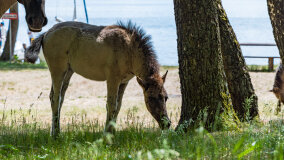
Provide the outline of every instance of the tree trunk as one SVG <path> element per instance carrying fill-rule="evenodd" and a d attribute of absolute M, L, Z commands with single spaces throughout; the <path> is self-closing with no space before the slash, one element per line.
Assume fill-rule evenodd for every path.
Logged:
<path fill-rule="evenodd" d="M 254 118 L 254 117 L 258 115 L 258 106 L 257 97 L 254 90 L 243 55 L 235 34 L 220 0 L 216 0 L 218 1 L 218 12 L 220 29 L 221 45 L 222 54 L 224 66 L 225 71 L 228 84 L 229 91 L 231 96 L 233 107 L 238 116 L 240 120 L 244 121 L 245 120 L 250 120 Z M 247 104 L 246 102 L 247 99 Z"/>
<path fill-rule="evenodd" d="M 215 129 L 215 123 L 223 110 L 227 102 L 228 104 L 228 90 L 224 75 L 224 71 L 221 52 L 221 48 L 219 23 L 217 11 L 217 4 L 216 0 L 211 1 L 189 0 L 174 0 L 175 17 L 176 21 L 178 41 L 179 73 L 180 75 L 182 98 L 181 118 L 178 127 L 182 127 L 185 131 L 191 128 L 198 127 L 201 121 L 207 130 Z"/>
<path fill-rule="evenodd" d="M 273 30 L 274 37 L 278 48 L 282 63 L 283 61 L 284 63 L 284 1 L 282 0 L 267 0 L 269 14 Z"/>
<path fill-rule="evenodd" d="M 10 24 L 11 25 L 12 31 L 12 44 L 11 42 L 12 46 L 12 51 L 11 53 L 10 51 L 10 27 L 9 27 L 8 32 L 6 38 L 6 40 L 3 52 L 0 59 L 2 61 L 9 61 L 10 59 L 10 52 L 11 54 L 12 58 L 13 58 L 14 53 L 14 49 L 16 41 L 18 31 L 19 21 L 18 19 L 14 20 L 10 20 L 9 26 Z M 17 13 L 18 15 L 18 3 L 15 3 L 10 9 L 10 13 Z"/>

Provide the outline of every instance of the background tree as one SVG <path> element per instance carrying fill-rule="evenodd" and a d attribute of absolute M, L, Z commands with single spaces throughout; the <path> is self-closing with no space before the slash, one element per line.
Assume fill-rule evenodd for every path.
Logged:
<path fill-rule="evenodd" d="M 192 127 L 199 124 L 199 120 L 203 120 L 204 124 L 207 129 L 211 130 L 216 119 L 222 111 L 225 103 L 227 103 L 228 97 L 228 91 L 224 75 L 224 71 L 221 53 L 221 43 L 220 32 L 216 0 L 210 1 L 188 0 L 174 0 L 175 19 L 177 28 L 178 42 L 179 71 L 181 84 L 182 100 L 182 106 L 181 117 L 178 127 L 182 125 L 187 130 L 189 126 Z"/>
<path fill-rule="evenodd" d="M 267 0 L 268 10 L 272 26 L 273 30 L 274 37 L 278 48 L 282 63 L 283 61 L 284 63 L 284 1 L 282 0 Z"/>
<path fill-rule="evenodd" d="M 16 40 L 18 31 L 19 21 L 18 19 L 14 20 L 10 20 L 10 21 L 9 25 L 11 25 L 12 31 L 12 51 L 11 55 L 13 56 Z M 10 60 L 10 37 L 9 39 L 10 31 L 10 27 L 9 27 L 6 40 L 3 52 L 0 58 L 1 61 L 6 61 Z M 18 15 L 18 3 L 15 3 L 10 9 L 10 13 L 17 13 Z"/>
<path fill-rule="evenodd" d="M 231 25 L 224 9 L 222 5 L 221 0 L 217 0 L 218 2 L 218 12 L 220 29 L 221 45 L 222 54 L 224 66 L 225 71 L 228 84 L 229 91 L 231 96 L 233 107 L 238 116 L 240 120 L 248 120 L 253 118 L 258 115 L 258 106 L 257 97 L 254 91 L 253 85 L 252 85 L 249 73 L 239 44 L 237 38 Z M 245 105 L 247 99 L 250 104 Z"/>

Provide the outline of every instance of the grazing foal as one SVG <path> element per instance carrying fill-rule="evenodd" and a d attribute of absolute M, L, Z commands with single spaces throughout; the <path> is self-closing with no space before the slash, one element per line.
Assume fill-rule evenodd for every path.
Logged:
<path fill-rule="evenodd" d="M 281 113 L 281 103 L 284 103 L 284 68 L 282 64 L 281 62 L 280 65 L 277 70 L 274 83 L 272 91 L 271 89 L 270 91 L 274 93 L 278 100 L 278 102 L 275 114 L 277 115 L 280 111 Z"/>
<path fill-rule="evenodd" d="M 35 62 L 38 57 L 39 51 L 42 45 L 43 53 L 50 70 L 52 81 L 52 86 L 50 96 L 51 106 L 53 115 L 52 126 L 52 135 L 55 136 L 59 133 L 60 128 L 59 126 L 60 112 L 64 98 L 65 93 L 71 77 L 74 72 L 88 79 L 99 81 L 106 81 L 107 85 L 107 117 L 105 131 L 110 132 L 114 132 L 114 127 L 110 125 L 110 121 L 116 122 L 117 116 L 121 106 L 123 94 L 129 80 L 136 76 L 138 82 L 143 89 L 144 96 L 147 109 L 156 120 L 162 129 L 169 128 L 171 122 L 168 117 L 166 109 L 166 102 L 168 98 L 164 85 L 167 73 L 161 77 L 159 73 L 159 65 L 156 59 L 156 56 L 152 46 L 150 36 L 146 35 L 142 28 L 132 24 L 131 22 L 125 25 L 120 22 L 116 25 L 108 26 L 97 26 L 76 22 L 65 22 L 56 25 L 47 32 L 43 34 L 33 42 L 32 46 L 27 49 L 26 55 L 26 59 L 31 62 Z"/>

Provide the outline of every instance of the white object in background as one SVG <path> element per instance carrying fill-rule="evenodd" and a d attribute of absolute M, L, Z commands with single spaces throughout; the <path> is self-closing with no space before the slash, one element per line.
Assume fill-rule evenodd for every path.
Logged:
<path fill-rule="evenodd" d="M 39 58 L 41 62 L 46 62 L 45 58 L 43 54 L 43 50 L 41 46 L 39 54 Z"/>

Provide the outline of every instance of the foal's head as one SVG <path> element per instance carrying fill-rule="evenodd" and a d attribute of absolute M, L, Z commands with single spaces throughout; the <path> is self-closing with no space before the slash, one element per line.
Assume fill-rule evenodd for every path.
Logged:
<path fill-rule="evenodd" d="M 46 25 L 48 20 L 45 14 L 45 0 L 16 0 L 20 3 L 24 5 L 26 13 L 26 19 L 29 29 L 30 30 L 34 32 L 39 32 L 43 29 L 41 28 Z"/>
<path fill-rule="evenodd" d="M 284 94 L 283 89 L 277 88 L 279 87 L 275 87 L 271 90 L 270 91 L 274 93 L 278 100 L 279 99 L 283 104 L 284 102 Z"/>
<path fill-rule="evenodd" d="M 167 129 L 171 126 L 171 122 L 168 116 L 166 108 L 166 102 L 168 98 L 167 92 L 166 91 L 164 87 L 165 80 L 167 75 L 167 72 L 165 75 L 161 77 L 158 75 L 156 75 L 147 80 L 143 80 L 137 77 L 137 80 L 140 85 L 143 89 L 146 106 L 148 110 L 151 114 L 157 121 L 161 129 Z"/>
<path fill-rule="evenodd" d="M 283 90 L 284 82 L 284 67 L 282 63 L 281 62 L 277 70 L 274 83 L 272 91 L 271 89 L 270 91 L 274 93 L 277 98 L 283 103 L 284 103 L 284 88 Z"/>

